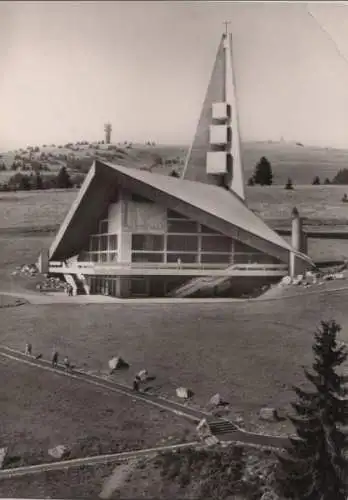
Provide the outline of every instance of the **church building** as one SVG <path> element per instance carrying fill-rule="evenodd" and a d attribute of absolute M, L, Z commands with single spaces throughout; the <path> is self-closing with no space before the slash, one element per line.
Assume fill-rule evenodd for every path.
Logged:
<path fill-rule="evenodd" d="M 42 253 L 39 259 L 41 270 L 50 274 L 63 276 L 76 293 L 104 294 L 119 297 L 199 297 L 244 296 L 265 285 L 279 281 L 283 276 L 301 272 L 313 266 L 301 242 L 294 247 L 290 245 L 248 207 L 245 198 L 235 81 L 233 67 L 231 34 L 223 34 L 221 40 L 192 145 L 189 150 L 181 177 L 177 178 L 100 161 L 95 161 L 85 179 L 77 196 L 48 251 Z"/>

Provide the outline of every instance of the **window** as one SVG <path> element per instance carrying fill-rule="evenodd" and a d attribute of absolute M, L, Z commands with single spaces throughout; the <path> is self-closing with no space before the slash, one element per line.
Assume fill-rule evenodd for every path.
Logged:
<path fill-rule="evenodd" d="M 115 252 L 111 252 L 107 254 L 108 258 L 108 262 L 116 262 L 117 260 L 117 253 Z"/>
<path fill-rule="evenodd" d="M 99 262 L 105 263 L 106 261 L 107 263 L 107 253 L 100 253 L 99 256 Z"/>
<path fill-rule="evenodd" d="M 134 252 L 132 254 L 132 262 L 142 262 L 147 263 L 145 262 L 152 263 L 160 263 L 164 261 L 164 254 L 160 253 L 156 253 Z"/>
<path fill-rule="evenodd" d="M 100 238 L 100 251 L 107 251 L 108 247 L 108 239 L 107 235 L 102 235 Z"/>
<path fill-rule="evenodd" d="M 167 210 L 167 218 L 170 219 L 186 219 L 187 221 L 187 217 L 177 212 L 171 210 Z"/>
<path fill-rule="evenodd" d="M 181 262 L 181 263 L 185 264 L 186 263 L 196 263 L 198 262 L 198 258 L 197 254 L 183 253 L 169 253 L 171 254 L 167 254 L 167 262 L 170 263 L 177 263 L 179 258 Z"/>
<path fill-rule="evenodd" d="M 98 251 L 99 249 L 99 237 L 97 236 L 92 236 L 91 239 L 91 248 L 90 246 L 91 251 Z"/>
<path fill-rule="evenodd" d="M 201 225 L 200 228 L 201 233 L 212 234 L 221 234 L 216 231 L 204 225 Z"/>
<path fill-rule="evenodd" d="M 234 240 L 234 252 L 241 252 L 254 253 L 258 253 L 258 250 L 254 249 L 248 245 L 245 244 L 239 241 Z"/>
<path fill-rule="evenodd" d="M 232 249 L 232 243 L 230 238 L 222 236 L 202 236 L 201 250 L 211 252 L 220 252 L 231 253 Z"/>
<path fill-rule="evenodd" d="M 186 221 L 176 220 L 178 221 L 173 220 L 169 220 L 168 223 L 168 233 L 197 233 L 198 231 L 198 223 L 194 221 L 184 220 Z"/>
<path fill-rule="evenodd" d="M 227 264 L 231 262 L 231 256 L 228 254 L 217 254 L 207 253 L 205 254 L 201 254 L 201 263 L 204 264 L 204 263 L 209 264 L 223 264 L 221 263 Z"/>
<path fill-rule="evenodd" d="M 100 234 L 107 233 L 108 231 L 108 220 L 102 220 L 104 221 L 100 221 L 99 226 L 99 232 Z"/>
<path fill-rule="evenodd" d="M 243 264 L 247 263 L 251 264 L 266 263 L 264 262 L 260 262 L 264 259 L 261 258 L 264 257 L 260 254 L 254 253 L 235 253 L 233 257 L 233 259 L 234 263 L 239 264 Z"/>
<path fill-rule="evenodd" d="M 132 250 L 136 250 L 159 251 L 163 251 L 164 247 L 164 235 L 144 234 L 132 234 Z"/>
<path fill-rule="evenodd" d="M 167 251 L 183 251 L 194 252 L 198 251 L 198 236 L 171 235 L 167 236 Z"/>
<path fill-rule="evenodd" d="M 117 250 L 117 234 L 112 234 L 108 236 L 109 242 L 109 250 Z"/>

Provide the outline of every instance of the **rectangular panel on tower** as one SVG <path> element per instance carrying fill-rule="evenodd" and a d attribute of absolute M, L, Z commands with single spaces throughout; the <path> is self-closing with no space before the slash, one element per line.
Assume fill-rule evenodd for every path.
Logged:
<path fill-rule="evenodd" d="M 228 104 L 225 102 L 216 102 L 212 104 L 212 116 L 213 120 L 227 120 L 229 117 L 229 113 Z"/>
<path fill-rule="evenodd" d="M 206 168 L 207 174 L 216 175 L 222 175 L 227 173 L 227 156 L 226 152 L 222 151 L 215 151 L 213 152 L 208 152 L 207 155 Z"/>
<path fill-rule="evenodd" d="M 211 125 L 209 130 L 210 134 L 210 144 L 213 145 L 226 145 L 228 141 L 228 127 L 225 125 Z"/>

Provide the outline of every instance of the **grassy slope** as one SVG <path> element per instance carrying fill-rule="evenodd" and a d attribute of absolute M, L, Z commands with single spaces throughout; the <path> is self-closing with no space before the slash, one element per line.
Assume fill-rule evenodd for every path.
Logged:
<path fill-rule="evenodd" d="M 334 148 L 320 148 L 306 145 L 302 147 L 293 143 L 267 142 L 246 142 L 242 144 L 243 160 L 246 178 L 250 176 L 256 164 L 261 156 L 266 156 L 272 163 L 275 184 L 284 185 L 289 176 L 295 184 L 310 184 L 317 174 L 323 180 L 327 177 L 332 179 L 339 169 L 345 168 L 348 163 L 348 151 Z M 110 160 L 123 165 L 149 168 L 153 163 L 155 157 L 159 155 L 164 159 L 179 157 L 185 159 L 187 148 L 180 146 L 160 146 L 151 147 L 137 144 L 131 150 L 119 145 L 120 151 L 116 153 L 107 151 L 107 145 L 100 145 L 98 151 L 94 148 L 90 149 L 85 146 L 78 146 L 81 150 L 72 152 L 76 158 L 88 158 L 92 159 L 95 155 L 108 156 Z M 66 148 L 50 147 L 42 147 L 41 151 L 55 154 L 72 154 L 71 150 Z M 12 164 L 14 157 L 15 151 L 3 153 L 4 160 L 7 166 Z M 58 159 L 55 165 L 51 164 L 50 169 L 54 172 L 65 163 Z M 0 181 L 9 176 L 8 172 L 0 173 Z M 164 169 L 160 166 L 153 171 L 170 171 L 171 167 Z"/>
<path fill-rule="evenodd" d="M 0 481 L 0 497 L 7 498 L 77 498 L 96 500 L 101 492 L 104 481 L 110 476 L 115 467 L 115 464 L 85 467 L 54 471 L 27 476 L 19 477 L 15 479 L 6 479 Z"/>
<path fill-rule="evenodd" d="M 100 370 L 104 369 L 111 352 L 123 356 L 131 365 L 131 370 L 117 375 L 118 380 L 129 384 L 133 373 L 145 367 L 157 376 L 153 389 L 160 394 L 174 396 L 176 387 L 182 385 L 190 387 L 195 393 L 195 401 L 204 406 L 212 394 L 219 392 L 232 403 L 234 410 L 244 411 L 248 415 L 255 415 L 263 405 L 286 406 L 293 397 L 291 385 L 302 381 L 301 365 L 311 363 L 311 347 L 313 330 L 320 320 L 334 317 L 344 326 L 342 337 L 347 342 L 347 317 L 345 301 L 348 295 L 347 291 L 338 294 L 314 295 L 284 301 L 223 304 L 213 304 L 111 305 L 87 305 L 22 306 L 12 309 L 0 309 L 0 323 L 6 326 L 1 335 L 1 343 L 22 350 L 24 343 L 29 338 L 35 350 L 49 357 L 53 344 L 61 351 L 68 353 L 74 363 L 81 366 L 85 361 L 91 369 Z"/>
<path fill-rule="evenodd" d="M 22 458 L 13 465 L 28 465 L 52 460 L 47 452 L 48 448 L 61 444 L 71 446 L 70 458 L 125 451 L 160 445 L 162 440 L 171 436 L 171 442 L 181 442 L 192 427 L 182 419 L 140 402 L 134 402 L 131 398 L 104 390 L 69 378 L 10 360 L 1 357 L 0 362 L 1 378 L 7 382 L 0 390 L 1 424 L 1 446 L 9 446 L 9 456 Z M 26 335 L 22 333 L 24 342 Z"/>

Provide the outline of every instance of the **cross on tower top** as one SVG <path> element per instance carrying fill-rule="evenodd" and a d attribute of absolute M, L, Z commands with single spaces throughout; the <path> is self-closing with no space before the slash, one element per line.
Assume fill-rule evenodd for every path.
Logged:
<path fill-rule="evenodd" d="M 232 23 L 229 21 L 224 21 L 223 23 L 225 26 L 225 34 L 228 35 L 228 25 Z"/>

